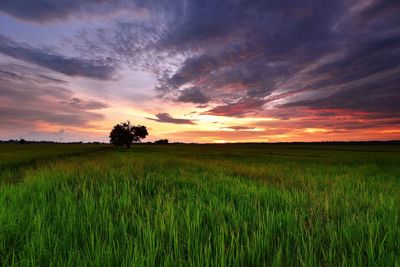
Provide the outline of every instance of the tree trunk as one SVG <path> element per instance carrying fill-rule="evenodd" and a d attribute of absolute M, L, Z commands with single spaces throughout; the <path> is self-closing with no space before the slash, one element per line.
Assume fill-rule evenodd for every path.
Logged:
<path fill-rule="evenodd" d="M 131 145 L 131 142 L 127 142 L 126 144 L 126 148 L 129 149 L 130 149 Z"/>

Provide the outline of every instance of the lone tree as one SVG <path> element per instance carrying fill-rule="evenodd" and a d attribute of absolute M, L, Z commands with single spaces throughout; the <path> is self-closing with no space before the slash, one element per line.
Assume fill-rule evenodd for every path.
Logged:
<path fill-rule="evenodd" d="M 119 124 L 115 125 L 110 133 L 110 141 L 113 145 L 118 146 L 125 146 L 130 149 L 132 142 L 140 142 L 142 138 L 143 140 L 148 134 L 147 129 L 145 126 L 137 125 L 138 126 L 131 125 L 130 121 L 126 121 L 128 122 L 122 122 Z"/>

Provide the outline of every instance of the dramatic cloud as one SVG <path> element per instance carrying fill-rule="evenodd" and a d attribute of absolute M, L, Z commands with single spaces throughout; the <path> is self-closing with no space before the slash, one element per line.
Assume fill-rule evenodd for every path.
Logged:
<path fill-rule="evenodd" d="M 155 121 L 163 123 L 182 124 L 196 124 L 191 120 L 187 119 L 183 119 L 175 118 L 171 117 L 168 113 L 161 113 L 154 115 L 158 118 L 146 118 L 146 119 Z"/>
<path fill-rule="evenodd" d="M 101 79 L 110 79 L 115 70 L 110 63 L 111 59 L 93 59 L 89 60 L 74 58 L 68 58 L 61 55 L 48 53 L 42 50 L 28 46 L 29 45 L 20 44 L 4 36 L 0 35 L 0 53 L 2 53 L 13 58 L 37 65 L 69 76 L 77 76 Z"/>
<path fill-rule="evenodd" d="M 28 70 L 26 68 L 16 65 L 0 65 L 0 123 L 3 128 L 21 128 L 25 127 L 29 128 L 41 123 L 45 123 L 51 125 L 60 125 L 80 127 L 87 127 L 95 123 L 99 120 L 104 119 L 104 115 L 93 111 L 108 107 L 105 103 L 100 102 L 96 100 L 84 100 L 75 97 L 71 91 L 61 86 L 58 80 L 44 75 L 35 77 L 35 80 L 22 74 Z"/>
<path fill-rule="evenodd" d="M 172 76 L 162 77 L 159 89 L 167 94 L 178 90 L 187 84 L 193 84 L 198 92 L 206 92 L 215 105 L 205 114 L 229 116 L 247 116 L 260 113 L 271 102 L 282 100 L 288 104 L 278 106 L 282 108 L 293 106 L 298 102 L 305 106 L 308 102 L 311 108 L 319 104 L 318 108 L 348 108 L 364 111 L 381 111 L 383 117 L 394 116 L 393 112 L 399 97 L 398 79 L 399 71 L 397 67 L 400 60 L 400 33 L 397 26 L 391 22 L 399 19 L 398 12 L 400 5 L 397 1 L 373 1 L 361 7 L 357 3 L 314 1 L 305 5 L 302 1 L 291 3 L 284 1 L 245 1 L 236 3 L 221 1 L 215 4 L 207 1 L 202 5 L 196 1 L 191 1 L 186 10 L 185 22 L 170 31 L 166 38 L 159 41 L 169 47 L 173 44 L 184 50 L 189 49 L 195 52 L 195 56 L 189 56 Z M 360 19 L 372 19 L 367 27 L 359 28 Z M 297 99 L 308 98 L 303 101 Z"/>
<path fill-rule="evenodd" d="M 296 2 L 274 1 L 243 1 L 239 2 L 223 1 L 191 1 L 187 6 L 184 22 L 171 30 L 165 39 L 159 41 L 167 47 L 171 47 L 171 42 L 182 49 L 190 49 L 196 51 L 196 55 L 188 58 L 177 72 L 169 78 L 163 81 L 162 89 L 173 89 L 189 83 L 194 84 L 201 89 L 205 89 L 213 97 L 222 97 L 227 101 L 237 100 L 247 95 L 261 98 L 268 95 L 274 90 L 277 83 L 300 70 L 310 58 L 317 58 L 329 48 L 329 42 L 336 34 L 329 29 L 340 17 L 340 12 L 343 8 L 340 3 L 336 4 L 319 1 L 312 2 L 306 6 L 300 1 Z M 220 87 L 237 88 L 242 92 L 234 92 L 220 91 Z M 313 54 L 306 55 L 305 50 Z"/>
<path fill-rule="evenodd" d="M 245 115 L 249 115 L 251 113 L 255 113 L 259 110 L 261 109 L 262 105 L 264 105 L 264 101 L 256 98 L 251 98 L 247 97 L 245 98 L 240 99 L 236 102 L 232 103 L 221 106 L 218 106 L 206 112 L 205 113 L 205 114 L 222 116 L 233 116 L 240 117 Z"/>
<path fill-rule="evenodd" d="M 158 122 L 191 125 L 197 129 L 214 121 L 213 129 L 230 129 L 236 131 L 222 131 L 221 138 L 230 135 L 261 139 L 270 135 L 280 138 L 299 138 L 319 134 L 334 139 L 358 131 L 374 130 L 378 136 L 399 126 L 400 103 L 400 2 L 395 0 L 340 0 L 336 1 L 316 0 L 237 0 L 179 0 L 175 1 L 157 0 L 78 0 L 65 1 L 57 0 L 2 0 L 0 4 L 0 12 L 18 19 L 18 25 L 10 24 L 22 37 L 17 39 L 10 30 L 5 34 L 13 37 L 14 41 L 0 32 L 0 53 L 17 60 L 49 69 L 53 72 L 0 69 L 0 77 L 8 81 L 2 83 L 3 88 L 20 88 L 6 94 L 21 92 L 18 99 L 29 93 L 21 89 L 21 83 L 33 83 L 32 99 L 41 99 L 41 93 L 73 114 L 79 109 L 84 115 L 79 123 L 86 123 L 99 109 L 116 107 L 119 103 L 104 103 L 96 92 L 112 91 L 112 95 L 145 95 L 148 102 L 146 112 L 152 115 L 166 109 L 178 119 L 166 113 L 158 113 L 155 118 L 146 118 Z M 14 42 L 24 39 L 19 29 L 27 31 L 35 27 L 48 27 L 50 40 L 54 30 L 68 25 L 70 30 L 54 49 L 49 50 L 47 44 Z M 154 90 L 132 87 L 129 82 L 146 79 L 135 73 L 153 75 Z M 246 125 L 236 121 L 247 118 L 269 119 L 265 122 Z M 81 97 L 78 92 L 86 87 L 95 97 Z M 24 118 L 23 111 L 13 110 L 17 117 Z M 195 136 L 203 131 L 193 130 L 187 136 Z M 0 98 L 5 104 L 11 100 L 9 96 Z M 60 93 L 66 91 L 63 95 L 49 96 L 56 92 Z M 212 131 L 206 131 L 211 139 Z M 130 77 L 123 81 L 120 77 Z M 185 119 L 178 118 L 190 114 Z M 80 77 L 92 79 L 76 79 Z"/>
<path fill-rule="evenodd" d="M 194 87 L 190 88 L 187 88 L 181 91 L 179 96 L 176 101 L 190 103 L 203 104 L 208 103 L 210 99 L 198 88 Z"/>
<path fill-rule="evenodd" d="M 382 74 L 356 83 L 348 84 L 338 91 L 322 99 L 312 99 L 296 101 L 282 105 L 283 108 L 292 107 L 305 107 L 317 110 L 329 109 L 334 110 L 347 110 L 350 112 L 360 111 L 374 113 L 384 118 L 396 117 L 400 117 L 400 94 L 399 90 L 400 78 L 400 68 L 397 68 L 389 72 L 386 72 Z"/>

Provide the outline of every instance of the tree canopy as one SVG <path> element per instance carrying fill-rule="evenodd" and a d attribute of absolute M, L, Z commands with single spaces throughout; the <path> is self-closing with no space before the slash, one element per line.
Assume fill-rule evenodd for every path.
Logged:
<path fill-rule="evenodd" d="M 148 135 L 148 132 L 146 127 L 141 125 L 132 125 L 129 120 L 126 122 L 122 122 L 114 126 L 110 133 L 110 141 L 113 145 L 118 146 L 125 146 L 130 149 L 132 143 L 135 142 L 139 142 L 143 139 Z"/>

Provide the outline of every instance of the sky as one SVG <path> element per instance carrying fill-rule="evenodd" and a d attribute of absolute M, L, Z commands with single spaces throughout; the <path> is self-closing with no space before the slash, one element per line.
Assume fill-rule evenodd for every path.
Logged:
<path fill-rule="evenodd" d="M 400 140 L 400 1 L 394 0 L 173 0 L 0 0 L 0 140 L 23 138 L 29 140 L 73 141 L 106 141 L 113 125 L 126 120 L 148 127 L 150 141 L 165 138 L 174 141 L 208 143 L 241 142 L 342 141 L 355 140 Z"/>

